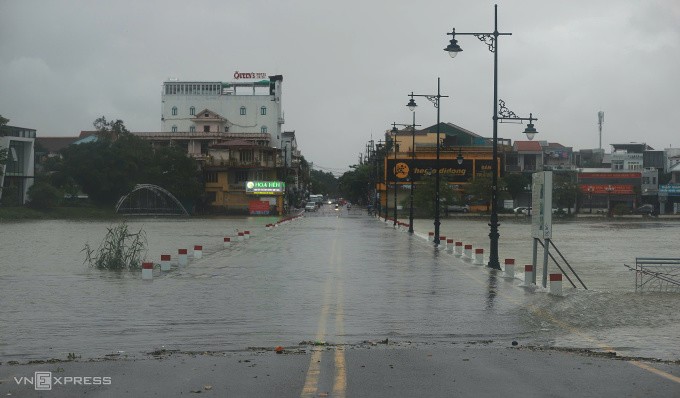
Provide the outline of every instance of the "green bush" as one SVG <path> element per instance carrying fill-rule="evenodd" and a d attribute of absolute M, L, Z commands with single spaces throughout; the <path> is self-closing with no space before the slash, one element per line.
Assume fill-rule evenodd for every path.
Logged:
<path fill-rule="evenodd" d="M 29 206 L 38 209 L 46 209 L 53 208 L 58 205 L 62 195 L 60 191 L 48 183 L 44 182 L 37 182 L 29 188 L 28 193 L 30 200 Z"/>

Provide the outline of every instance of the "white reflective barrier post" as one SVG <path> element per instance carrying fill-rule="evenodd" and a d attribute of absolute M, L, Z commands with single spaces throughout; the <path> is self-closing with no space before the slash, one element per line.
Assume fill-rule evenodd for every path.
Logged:
<path fill-rule="evenodd" d="M 439 238 L 440 243 L 439 245 L 441 249 L 445 248 L 446 244 L 446 236 L 440 236 L 440 240 Z"/>
<path fill-rule="evenodd" d="M 534 269 L 533 265 L 525 265 L 525 277 L 524 275 L 525 281 L 525 286 L 529 286 L 533 284 L 533 277 Z"/>
<path fill-rule="evenodd" d="M 146 262 L 142 263 L 142 279 L 147 280 L 149 280 L 153 278 L 153 263 L 151 262 Z"/>
<path fill-rule="evenodd" d="M 195 245 L 194 247 L 193 258 L 196 259 L 201 259 L 202 257 L 202 246 L 200 245 Z"/>
<path fill-rule="evenodd" d="M 468 244 L 464 246 L 464 256 L 467 258 L 472 259 L 472 245 L 470 244 Z"/>
<path fill-rule="evenodd" d="M 178 263 L 180 267 L 182 266 L 186 266 L 188 263 L 188 250 L 186 249 L 178 249 Z"/>
<path fill-rule="evenodd" d="M 560 273 L 556 274 L 551 274 L 549 275 L 550 279 L 550 294 L 560 296 L 562 296 L 562 275 L 563 274 Z"/>
<path fill-rule="evenodd" d="M 484 252 L 482 248 L 478 248 L 476 249 L 475 250 L 475 259 L 474 264 L 479 265 L 483 265 L 484 263 L 484 258 L 483 254 Z"/>
<path fill-rule="evenodd" d="M 428 232 L 428 240 L 429 242 L 433 242 L 434 240 L 434 232 Z"/>
<path fill-rule="evenodd" d="M 238 232 L 238 241 L 240 242 L 244 241 L 245 237 L 244 239 L 244 233 L 242 232 Z"/>
<path fill-rule="evenodd" d="M 246 240 L 250 239 L 250 232 L 251 231 L 247 230 L 245 231 L 244 232 L 244 237 Z"/>
<path fill-rule="evenodd" d="M 514 278 L 514 274 L 515 260 L 513 259 L 505 259 L 504 261 L 505 271 L 504 269 L 505 276 L 510 278 Z"/>
<path fill-rule="evenodd" d="M 461 257 L 463 253 L 463 242 L 459 241 L 455 242 L 455 254 L 457 257 Z"/>
<path fill-rule="evenodd" d="M 454 242 L 453 239 L 447 239 L 446 244 L 446 249 L 448 253 L 453 253 L 454 246 Z"/>
<path fill-rule="evenodd" d="M 231 238 L 229 237 L 224 237 L 224 241 L 223 246 L 224 248 L 228 248 L 231 244 Z"/>
<path fill-rule="evenodd" d="M 171 255 L 168 255 L 165 254 L 161 255 L 161 260 L 160 264 L 161 268 L 161 271 L 169 271 L 171 268 Z"/>

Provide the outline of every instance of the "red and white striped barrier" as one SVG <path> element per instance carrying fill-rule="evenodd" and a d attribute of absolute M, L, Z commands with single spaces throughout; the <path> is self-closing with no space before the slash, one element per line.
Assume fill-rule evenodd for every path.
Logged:
<path fill-rule="evenodd" d="M 445 248 L 446 244 L 446 236 L 440 236 L 439 238 L 440 246 L 443 248 Z"/>
<path fill-rule="evenodd" d="M 245 237 L 244 239 L 244 233 L 242 232 L 238 232 L 238 238 L 237 238 L 239 242 L 240 242 L 244 241 Z"/>
<path fill-rule="evenodd" d="M 428 240 L 429 242 L 433 242 L 434 240 L 434 232 L 428 232 Z"/>
<path fill-rule="evenodd" d="M 178 262 L 179 266 L 186 266 L 188 263 L 188 250 L 186 249 L 178 249 Z"/>
<path fill-rule="evenodd" d="M 245 231 L 244 232 L 244 237 L 246 240 L 250 239 L 250 232 L 251 231 L 247 230 Z"/>
<path fill-rule="evenodd" d="M 481 248 L 476 248 L 475 251 L 475 255 L 474 264 L 479 265 L 483 265 L 484 263 L 484 254 L 483 256 L 484 250 Z"/>
<path fill-rule="evenodd" d="M 525 286 L 529 286 L 533 284 L 533 279 L 534 269 L 533 265 L 525 265 L 525 273 L 524 277 L 525 281 Z"/>
<path fill-rule="evenodd" d="M 223 247 L 226 248 L 231 246 L 231 238 L 229 237 L 224 237 L 223 243 Z"/>
<path fill-rule="evenodd" d="M 446 249 L 448 253 L 453 253 L 454 246 L 454 242 L 453 239 L 447 239 L 446 242 Z"/>
<path fill-rule="evenodd" d="M 195 259 L 201 259 L 202 257 L 202 246 L 200 245 L 196 245 L 194 246 L 193 257 Z"/>
<path fill-rule="evenodd" d="M 142 265 L 142 279 L 149 280 L 153 278 L 153 263 L 151 262 L 143 262 Z"/>
<path fill-rule="evenodd" d="M 562 276 L 561 272 L 556 274 L 551 274 L 549 275 L 550 285 L 550 294 L 555 295 L 561 296 L 562 294 Z"/>
<path fill-rule="evenodd" d="M 467 244 L 465 245 L 464 246 L 464 257 L 471 259 L 472 259 L 472 246 L 471 244 Z"/>
<path fill-rule="evenodd" d="M 455 242 L 455 254 L 457 257 L 461 257 L 463 253 L 463 242 L 459 241 Z"/>
<path fill-rule="evenodd" d="M 161 257 L 160 268 L 161 266 L 161 271 L 169 271 L 171 268 L 171 255 L 162 254 Z"/>
<path fill-rule="evenodd" d="M 505 276 L 510 278 L 514 278 L 514 274 L 515 260 L 513 259 L 506 258 L 504 261 L 504 270 Z"/>

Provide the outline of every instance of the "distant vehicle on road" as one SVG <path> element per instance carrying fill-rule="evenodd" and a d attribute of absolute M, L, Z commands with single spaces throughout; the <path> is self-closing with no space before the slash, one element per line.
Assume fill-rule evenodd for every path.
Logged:
<path fill-rule="evenodd" d="M 450 205 L 448 206 L 447 207 L 447 211 L 450 212 L 458 212 L 467 213 L 470 211 L 470 207 L 467 205 Z"/>
<path fill-rule="evenodd" d="M 312 194 L 310 195 L 309 196 L 309 201 L 315 203 L 319 205 L 322 205 L 324 201 L 323 199 L 323 195 L 319 194 L 318 195 Z"/>
<path fill-rule="evenodd" d="M 528 209 L 531 209 L 528 207 L 517 207 L 513 209 L 513 212 L 516 214 L 527 214 Z"/>
<path fill-rule="evenodd" d="M 653 205 L 649 204 L 645 204 L 640 206 L 633 211 L 634 214 L 640 214 L 644 215 L 651 216 L 655 215 L 655 210 Z"/>
<path fill-rule="evenodd" d="M 317 205 L 316 207 L 316 203 L 312 202 L 308 202 L 305 206 L 305 211 L 316 211 Z"/>

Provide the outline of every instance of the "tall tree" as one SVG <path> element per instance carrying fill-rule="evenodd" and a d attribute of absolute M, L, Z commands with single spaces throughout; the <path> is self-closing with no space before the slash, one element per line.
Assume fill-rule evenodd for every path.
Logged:
<path fill-rule="evenodd" d="M 333 196 L 337 195 L 338 191 L 338 181 L 331 172 L 325 172 L 317 170 L 312 169 L 310 172 L 310 178 L 312 186 L 312 192 L 309 193 L 317 194 L 321 194 Z"/>
<path fill-rule="evenodd" d="M 492 177 L 490 173 L 488 174 L 480 174 L 476 175 L 473 181 L 469 185 L 467 191 L 468 194 L 474 196 L 474 200 L 477 202 L 481 202 L 486 203 L 488 212 L 490 205 L 491 201 L 491 197 Z"/>
<path fill-rule="evenodd" d="M 94 202 L 102 204 L 113 204 L 123 195 L 129 192 L 136 184 L 149 183 L 161 186 L 185 203 L 196 202 L 204 188 L 198 176 L 198 166 L 195 160 L 187 156 L 180 149 L 172 147 L 153 149 L 150 143 L 128 132 L 122 121 L 108 122 L 102 116 L 93 124 L 105 134 L 98 141 L 68 146 L 62 153 L 63 157 L 61 181 L 65 184 L 71 180 L 78 184 L 82 189 Z"/>
<path fill-rule="evenodd" d="M 566 208 L 568 213 L 571 214 L 571 208 L 574 207 L 581 192 L 576 181 L 576 172 L 563 172 L 557 173 L 553 172 L 553 204 L 559 209 Z"/>
<path fill-rule="evenodd" d="M 353 170 L 346 172 L 339 178 L 338 183 L 340 192 L 343 197 L 353 203 L 358 203 L 363 205 L 367 203 L 369 199 L 371 166 L 365 164 L 364 164 L 353 167 Z"/>
<path fill-rule="evenodd" d="M 425 176 L 416 186 L 414 192 L 414 207 L 417 208 L 421 215 L 430 217 L 434 215 L 435 205 L 435 191 L 436 180 L 435 176 Z M 441 181 L 439 188 L 439 192 L 440 204 L 442 207 L 455 202 L 455 193 L 453 189 L 448 183 Z"/>
<path fill-rule="evenodd" d="M 531 184 L 531 176 L 519 173 L 510 173 L 512 174 L 507 174 L 502 178 L 501 183 L 506 189 L 508 193 L 512 199 L 515 203 L 520 194 L 525 191 L 525 187 Z"/>

